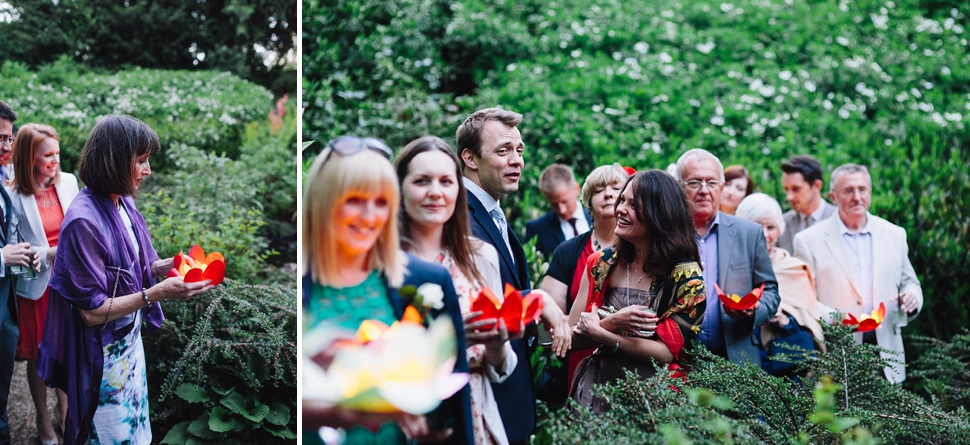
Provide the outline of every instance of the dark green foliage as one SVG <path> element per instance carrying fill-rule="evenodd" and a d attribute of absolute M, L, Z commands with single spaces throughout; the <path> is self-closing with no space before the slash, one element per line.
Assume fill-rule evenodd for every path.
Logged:
<path fill-rule="evenodd" d="M 717 154 L 726 165 L 743 164 L 752 172 L 757 186 L 787 207 L 780 182 L 780 162 L 793 154 L 814 154 L 827 172 L 848 161 L 868 165 L 873 179 L 872 212 L 908 230 L 911 259 L 925 290 L 926 305 L 907 330 L 946 339 L 970 324 L 970 289 L 960 264 L 969 264 L 970 182 L 967 153 L 970 148 L 970 82 L 966 1 L 786 1 L 782 0 L 601 2 L 562 0 L 553 2 L 476 0 L 445 4 L 430 0 L 339 0 L 334 2 L 304 1 L 304 139 L 324 141 L 341 134 L 377 136 L 396 148 L 425 133 L 451 140 L 462 119 L 477 108 L 499 105 L 522 113 L 526 166 L 518 192 L 502 199 L 511 223 L 519 228 L 548 208 L 536 185 L 540 169 L 556 161 L 571 164 L 580 178 L 597 166 L 617 161 L 640 169 L 665 168 L 687 149 L 701 146 Z"/>
<path fill-rule="evenodd" d="M 948 342 L 926 337 L 914 337 L 909 339 L 912 346 L 922 351 L 917 360 L 909 364 L 907 385 L 912 387 L 919 393 L 948 411 L 960 409 L 970 409 L 970 332 L 965 330 L 960 334 L 955 336 Z"/>
<path fill-rule="evenodd" d="M 290 278 L 286 285 L 258 286 L 248 285 L 229 279 L 211 291 L 189 301 L 165 304 L 166 322 L 158 332 L 145 338 L 147 359 L 150 364 L 149 379 L 153 426 L 157 437 L 164 437 L 163 443 L 181 444 L 201 441 L 209 443 L 279 443 L 296 438 L 296 306 L 294 281 Z"/>
<path fill-rule="evenodd" d="M 9 61 L 0 66 L 0 99 L 9 104 L 18 115 L 18 125 L 34 122 L 53 126 L 58 132 L 60 140 L 62 171 L 73 172 L 85 141 L 99 116 L 115 113 L 130 114 L 142 120 L 158 133 L 163 151 L 151 159 L 154 172 L 167 170 L 166 150 L 172 145 L 183 144 L 204 148 L 206 152 L 226 155 L 234 159 L 240 156 L 240 147 L 246 139 L 246 123 L 257 120 L 265 120 L 273 105 L 272 95 L 268 90 L 227 73 L 152 70 L 136 69 L 107 74 L 97 74 L 84 69 L 65 58 L 34 71 L 29 70 L 25 65 Z"/>
<path fill-rule="evenodd" d="M 950 411 L 938 405 L 929 403 L 898 385 L 891 384 L 881 376 L 883 362 L 874 346 L 855 344 L 848 328 L 835 327 L 827 330 L 829 352 L 804 363 L 806 375 L 798 381 L 772 377 L 753 365 L 737 366 L 711 354 L 701 347 L 697 348 L 695 362 L 687 383 L 669 378 L 662 371 L 655 377 L 644 381 L 629 374 L 628 380 L 601 388 L 601 395 L 610 402 L 611 410 L 600 416 L 591 415 L 584 407 L 573 413 L 563 410 L 548 414 L 537 435 L 537 443 L 772 443 L 873 443 L 871 435 L 883 443 L 970 443 L 970 417 L 965 410 Z"/>
<path fill-rule="evenodd" d="M 0 52 L 6 59 L 24 63 L 31 67 L 37 67 L 65 56 L 74 62 L 98 69 L 114 70 L 136 67 L 163 69 L 213 70 L 230 72 L 271 89 L 280 95 L 296 90 L 296 67 L 282 56 L 295 49 L 297 3 L 290 0 L 208 1 L 157 0 L 153 1 L 133 0 L 124 1 L 84 0 L 45 1 L 41 0 L 11 0 L 10 4 L 15 12 L 13 21 L 0 25 Z M 255 44 L 281 56 L 267 63 L 255 49 Z"/>

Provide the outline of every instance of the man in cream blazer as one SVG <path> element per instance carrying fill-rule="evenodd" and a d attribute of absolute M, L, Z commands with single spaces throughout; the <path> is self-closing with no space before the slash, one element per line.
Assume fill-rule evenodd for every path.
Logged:
<path fill-rule="evenodd" d="M 825 321 L 831 321 L 831 312 L 837 311 L 857 316 L 863 313 L 870 313 L 882 303 L 886 305 L 886 318 L 873 333 L 855 334 L 856 341 L 874 343 L 886 350 L 881 354 L 883 358 L 898 360 L 883 369 L 887 379 L 895 383 L 905 380 L 905 358 L 900 330 L 897 324 L 897 311 L 906 311 L 908 321 L 914 318 L 922 308 L 923 296 L 919 281 L 908 257 L 906 230 L 868 212 L 871 198 L 871 179 L 866 167 L 847 163 L 833 171 L 831 179 L 831 198 L 838 208 L 837 214 L 797 234 L 794 240 L 794 255 L 807 263 L 816 279 L 815 284 L 820 308 Z"/>

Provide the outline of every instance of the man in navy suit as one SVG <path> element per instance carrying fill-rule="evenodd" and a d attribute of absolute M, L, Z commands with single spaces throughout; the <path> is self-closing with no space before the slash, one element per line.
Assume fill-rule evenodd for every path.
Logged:
<path fill-rule="evenodd" d="M 539 183 L 540 189 L 550 204 L 551 210 L 539 218 L 528 222 L 526 226 L 526 240 L 527 244 L 533 237 L 538 237 L 536 246 L 546 259 L 550 259 L 556 247 L 563 242 L 590 230 L 592 221 L 590 214 L 579 203 L 578 198 L 580 187 L 570 167 L 560 164 L 552 164 L 544 169 L 540 176 Z"/>
<path fill-rule="evenodd" d="M 517 126 L 521 121 L 521 114 L 495 108 L 488 108 L 473 113 L 457 129 L 457 151 L 463 162 L 463 181 L 468 191 L 467 198 L 473 235 L 494 246 L 499 253 L 501 280 L 524 292 L 531 289 L 524 252 L 518 239 L 506 220 L 499 203 L 500 197 L 516 192 L 523 167 L 524 144 Z M 502 383 L 491 383 L 507 435 L 511 444 L 528 444 L 535 425 L 535 400 L 532 387 L 531 369 L 526 340 L 521 338 L 510 341 L 519 362 L 510 376 Z M 468 334 L 468 344 L 475 343 L 473 334 Z"/>
<path fill-rule="evenodd" d="M 9 444 L 11 440 L 6 407 L 14 365 L 16 346 L 19 338 L 18 319 L 15 294 L 15 278 L 9 269 L 13 265 L 27 266 L 32 256 L 28 243 L 8 244 L 8 237 L 12 233 L 11 222 L 13 215 L 10 198 L 4 189 L 0 186 L 0 243 L 3 247 L 0 251 L 0 445 Z M 16 115 L 6 103 L 0 101 L 0 158 L 4 158 L 11 150 L 13 122 L 17 119 Z"/>

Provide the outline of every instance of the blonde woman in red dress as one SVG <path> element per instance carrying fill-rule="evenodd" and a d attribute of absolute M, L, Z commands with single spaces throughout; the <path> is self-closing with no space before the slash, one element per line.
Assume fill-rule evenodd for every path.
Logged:
<path fill-rule="evenodd" d="M 59 140 L 55 129 L 47 125 L 27 124 L 20 128 L 13 150 L 14 179 L 9 183 L 8 190 L 13 208 L 15 224 L 23 241 L 28 242 L 39 256 L 40 266 L 35 279 L 26 279 L 24 274 L 17 281 L 16 291 L 19 309 L 19 327 L 20 333 L 16 354 L 17 358 L 27 360 L 27 380 L 36 411 L 37 432 L 41 443 L 45 445 L 57 445 L 57 440 L 47 409 L 47 387 L 37 372 L 38 347 L 43 333 L 48 303 L 48 284 L 56 251 L 61 224 L 68 207 L 78 191 L 77 181 L 74 175 L 60 171 L 59 158 Z M 62 425 L 67 411 L 66 395 L 57 389 L 57 412 L 59 421 Z"/>

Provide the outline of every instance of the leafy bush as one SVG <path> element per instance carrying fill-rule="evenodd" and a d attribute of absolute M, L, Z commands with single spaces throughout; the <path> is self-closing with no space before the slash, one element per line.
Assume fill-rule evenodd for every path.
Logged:
<path fill-rule="evenodd" d="M 257 232 L 266 224 L 260 203 L 256 198 L 257 188 L 251 186 L 261 180 L 265 171 L 221 156 L 205 153 L 194 147 L 175 145 L 168 151 L 171 161 L 177 169 L 156 179 L 139 201 L 140 209 L 150 229 L 153 244 L 161 257 L 169 257 L 198 243 L 205 251 L 220 251 L 227 259 L 227 276 L 239 279 L 258 279 L 263 271 L 265 258 L 269 255 L 267 240 Z"/>
<path fill-rule="evenodd" d="M 754 365 L 737 366 L 697 346 L 695 361 L 687 382 L 669 378 L 664 371 L 646 381 L 630 374 L 625 381 L 601 387 L 598 394 L 610 403 L 610 410 L 598 416 L 570 401 L 572 409 L 546 414 L 547 419 L 540 427 L 535 443 L 693 443 L 874 443 L 872 436 L 884 443 L 970 443 L 970 415 L 963 409 L 952 411 L 924 401 L 917 395 L 889 382 L 881 375 L 884 362 L 873 345 L 857 345 L 847 327 L 827 328 L 829 354 L 807 356 L 802 372 L 808 376 L 795 380 L 770 376 Z"/>
<path fill-rule="evenodd" d="M 916 337 L 911 339 L 914 344 L 924 351 L 917 360 L 909 364 L 907 384 L 929 400 L 948 411 L 970 409 L 970 339 L 970 332 L 966 330 L 955 336 L 948 342 L 926 337 Z"/>
<path fill-rule="evenodd" d="M 784 204 L 779 163 L 790 155 L 808 153 L 818 158 L 827 172 L 848 161 L 869 165 L 874 184 L 872 211 L 907 229 L 913 262 L 927 296 L 924 310 L 909 330 L 945 339 L 970 326 L 970 287 L 958 265 L 970 263 L 967 234 L 970 223 L 970 201 L 967 152 L 970 146 L 970 59 L 966 2 L 909 0 L 889 2 L 873 0 L 792 2 L 783 0 L 599 2 L 573 0 L 471 1 L 457 3 L 426 0 L 310 2 L 304 2 L 304 139 L 326 140 L 341 134 L 373 135 L 398 148 L 420 135 L 433 134 L 450 140 L 461 120 L 478 107 L 501 106 L 523 113 L 526 166 L 519 192 L 502 200 L 511 223 L 519 228 L 548 208 L 537 188 L 538 172 L 552 162 L 568 162 L 581 177 L 599 165 L 618 161 L 639 168 L 664 168 L 688 148 L 703 147 L 718 155 L 725 164 L 743 164 L 753 172 L 757 186 Z"/>
<path fill-rule="evenodd" d="M 272 96 L 268 90 L 227 73 L 132 69 L 109 74 L 90 72 L 81 68 L 68 58 L 64 57 L 33 72 L 17 62 L 6 61 L 0 68 L 0 95 L 18 114 L 18 125 L 33 122 L 51 125 L 57 129 L 60 137 L 62 170 L 73 171 L 82 147 L 98 116 L 114 113 L 128 113 L 144 121 L 159 134 L 163 149 L 178 143 L 204 148 L 209 153 L 224 153 L 233 158 L 238 158 L 246 123 L 262 118 L 270 108 Z M 162 170 L 166 167 L 163 152 L 154 166 Z"/>
<path fill-rule="evenodd" d="M 189 301 L 164 305 L 167 321 L 158 332 L 145 338 L 148 364 L 153 426 L 157 437 L 164 437 L 161 443 L 177 444 L 196 443 L 231 443 L 266 444 L 295 439 L 296 419 L 296 326 L 295 283 L 291 278 L 287 285 L 255 286 L 228 279 L 214 289 Z"/>

